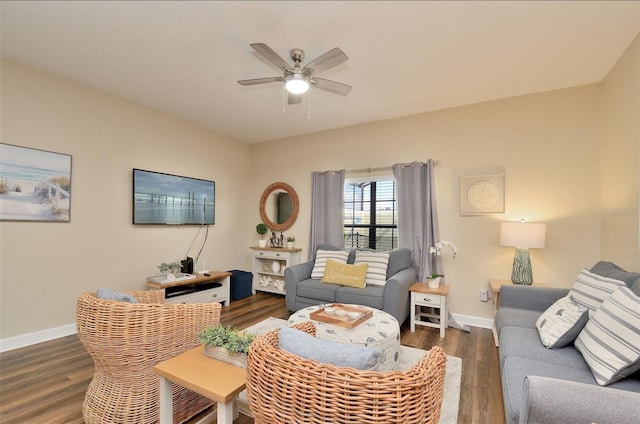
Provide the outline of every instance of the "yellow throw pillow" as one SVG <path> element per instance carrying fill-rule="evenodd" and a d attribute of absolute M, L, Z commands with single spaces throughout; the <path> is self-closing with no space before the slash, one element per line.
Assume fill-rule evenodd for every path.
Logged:
<path fill-rule="evenodd" d="M 331 259 L 327 259 L 326 269 L 321 281 L 324 283 L 336 284 L 359 288 L 365 288 L 365 281 L 368 265 L 367 263 L 356 265 L 351 265 L 338 262 Z"/>

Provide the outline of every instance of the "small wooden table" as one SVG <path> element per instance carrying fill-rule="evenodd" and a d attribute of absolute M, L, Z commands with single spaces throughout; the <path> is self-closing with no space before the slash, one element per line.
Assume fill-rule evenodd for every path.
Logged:
<path fill-rule="evenodd" d="M 234 416 L 234 401 L 237 396 L 246 386 L 246 369 L 235 366 L 204 356 L 204 347 L 202 345 L 175 357 L 159 363 L 154 366 L 154 370 L 160 377 L 160 424 L 173 424 L 173 405 L 172 382 L 180 385 L 217 402 L 217 424 L 232 424 Z"/>
<path fill-rule="evenodd" d="M 428 283 L 416 282 L 409 288 L 411 297 L 410 322 L 410 331 L 415 332 L 415 325 L 421 325 L 440 329 L 440 337 L 444 339 L 447 325 L 447 319 L 448 315 L 446 302 L 449 289 L 448 285 L 442 285 L 437 288 L 429 288 Z M 422 306 L 436 308 L 439 310 L 439 314 L 422 312 Z M 421 320 L 422 317 L 431 318 L 436 318 L 440 321 L 436 323 Z"/>
<path fill-rule="evenodd" d="M 500 292 L 501 286 L 506 285 L 513 285 L 512 280 L 502 279 L 490 279 L 489 282 L 491 291 L 493 295 L 494 313 L 494 321 L 492 329 L 493 336 L 496 347 L 500 346 L 499 345 L 497 330 L 495 320 L 495 315 L 500 305 Z M 549 287 L 549 285 L 545 283 L 538 283 L 534 282 L 531 286 L 545 287 Z"/>

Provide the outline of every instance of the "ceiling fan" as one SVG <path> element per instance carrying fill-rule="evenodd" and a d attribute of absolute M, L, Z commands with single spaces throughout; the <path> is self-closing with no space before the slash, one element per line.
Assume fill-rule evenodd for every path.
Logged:
<path fill-rule="evenodd" d="M 300 65 L 306 55 L 302 49 L 295 48 L 290 51 L 290 56 L 294 63 L 293 67 L 267 45 L 263 43 L 253 43 L 249 46 L 284 72 L 282 76 L 238 80 L 239 85 L 247 86 L 277 82 L 284 82 L 284 86 L 288 94 L 288 104 L 294 104 L 301 103 L 303 94 L 309 89 L 310 85 L 340 95 L 347 95 L 352 87 L 349 85 L 334 81 L 317 77 L 314 75 L 334 67 L 348 60 L 346 54 L 336 47 L 328 51 L 310 62 L 303 67 Z"/>

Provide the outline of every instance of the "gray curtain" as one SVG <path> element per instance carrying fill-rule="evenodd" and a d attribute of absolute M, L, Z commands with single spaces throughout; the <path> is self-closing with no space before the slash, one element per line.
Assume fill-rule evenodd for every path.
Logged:
<path fill-rule="evenodd" d="M 442 273 L 441 259 L 436 257 L 434 270 L 429 251 L 429 247 L 434 245 L 439 239 L 438 223 L 433 172 L 433 162 L 430 158 L 426 163 L 416 162 L 405 164 L 396 164 L 392 167 L 397 186 L 398 232 L 398 246 L 409 248 L 413 253 L 413 265 L 416 270 L 418 281 L 424 281 L 424 277 L 435 272 Z"/>
<path fill-rule="evenodd" d="M 312 181 L 311 228 L 309 251 L 310 253 L 309 259 L 315 257 L 315 253 L 316 247 L 320 244 L 327 244 L 339 247 L 343 245 L 343 233 L 344 229 L 343 216 L 343 202 L 345 174 L 345 170 L 334 171 L 312 172 Z"/>

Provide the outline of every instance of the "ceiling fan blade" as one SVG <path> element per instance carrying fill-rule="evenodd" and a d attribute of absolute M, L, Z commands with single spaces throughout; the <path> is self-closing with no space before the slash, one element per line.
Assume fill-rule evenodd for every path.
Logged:
<path fill-rule="evenodd" d="M 319 73 L 329 69 L 338 65 L 348 60 L 347 55 L 343 51 L 336 47 L 323 54 L 310 62 L 304 66 L 303 70 L 307 70 L 312 69 L 314 73 Z"/>
<path fill-rule="evenodd" d="M 279 82 L 283 80 L 283 77 L 266 77 L 264 78 L 246 79 L 237 81 L 240 85 L 247 86 L 262 84 L 270 83 L 275 82 Z"/>
<path fill-rule="evenodd" d="M 311 84 L 316 87 L 336 94 L 343 95 L 343 96 L 348 94 L 352 88 L 352 86 L 338 82 L 317 77 L 313 77 L 311 80 Z"/>
<path fill-rule="evenodd" d="M 292 69 L 290 65 L 286 61 L 267 45 L 263 43 L 253 43 L 249 45 L 253 48 L 253 49 L 279 68 L 284 71 L 291 71 Z"/>
<path fill-rule="evenodd" d="M 298 104 L 302 102 L 302 95 L 300 94 L 296 94 L 288 93 L 288 104 L 290 105 L 294 104 Z"/>

